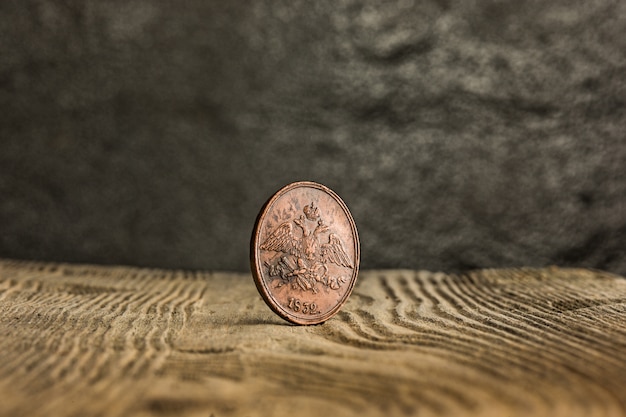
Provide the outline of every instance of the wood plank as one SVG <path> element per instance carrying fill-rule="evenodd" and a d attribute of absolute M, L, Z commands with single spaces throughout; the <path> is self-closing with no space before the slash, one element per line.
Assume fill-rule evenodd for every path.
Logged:
<path fill-rule="evenodd" d="M 249 274 L 170 271 L 116 267 L 34 263 L 0 260 L 0 416 L 264 416 L 273 415 L 322 416 L 326 415 L 573 416 L 626 416 L 626 279 L 598 271 L 550 268 L 477 271 L 460 275 L 407 271 L 368 271 L 361 274 L 356 289 L 340 313 L 323 325 L 306 327 L 290 325 L 271 313 L 259 296 Z"/>

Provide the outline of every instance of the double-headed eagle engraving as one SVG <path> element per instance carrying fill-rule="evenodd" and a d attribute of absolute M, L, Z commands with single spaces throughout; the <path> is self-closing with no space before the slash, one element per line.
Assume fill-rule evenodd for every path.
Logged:
<path fill-rule="evenodd" d="M 331 276 L 327 264 L 332 263 L 345 268 L 354 268 L 338 236 L 330 231 L 328 226 L 321 219 L 318 208 L 312 203 L 304 207 L 302 215 L 297 219 L 284 222 L 275 229 L 260 247 L 261 250 L 278 252 L 283 254 L 274 258 L 272 262 L 264 262 L 270 276 L 281 278 L 278 287 L 291 282 L 292 288 L 304 291 L 310 290 L 314 293 L 318 292 L 316 285 L 320 283 L 336 291 L 346 280 L 345 276 Z M 328 232 L 328 243 L 320 243 L 321 234 Z"/>

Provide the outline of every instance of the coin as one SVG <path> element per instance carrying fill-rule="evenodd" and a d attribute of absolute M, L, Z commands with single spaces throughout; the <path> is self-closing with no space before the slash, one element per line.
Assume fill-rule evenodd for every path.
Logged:
<path fill-rule="evenodd" d="M 356 225 L 346 205 L 337 194 L 325 186 L 317 183 L 304 181 L 289 184 L 279 190 L 266 202 L 256 220 L 251 241 L 251 270 L 256 286 L 264 300 L 273 311 L 284 319 L 293 323 L 305 325 L 322 323 L 336 314 L 349 297 L 356 282 L 360 259 L 360 246 Z"/>

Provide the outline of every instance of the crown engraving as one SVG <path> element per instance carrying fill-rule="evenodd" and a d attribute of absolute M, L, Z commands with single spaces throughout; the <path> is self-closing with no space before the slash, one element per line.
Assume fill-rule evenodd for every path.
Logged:
<path fill-rule="evenodd" d="M 304 207 L 303 212 L 305 215 L 307 219 L 312 221 L 315 220 L 320 217 L 319 211 L 317 207 L 315 207 L 313 202 L 311 202 L 311 204 Z"/>

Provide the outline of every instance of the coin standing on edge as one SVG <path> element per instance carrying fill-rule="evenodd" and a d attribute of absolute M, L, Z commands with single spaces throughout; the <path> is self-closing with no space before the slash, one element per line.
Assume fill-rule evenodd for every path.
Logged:
<path fill-rule="evenodd" d="M 325 186 L 312 182 L 294 182 L 280 189 L 266 202 L 256 220 L 251 241 L 251 269 L 255 283 L 263 299 L 276 314 L 293 323 L 305 325 L 322 323 L 337 313 L 351 293 L 357 278 L 360 259 L 360 247 L 356 225 L 347 207 L 338 195 Z"/>

